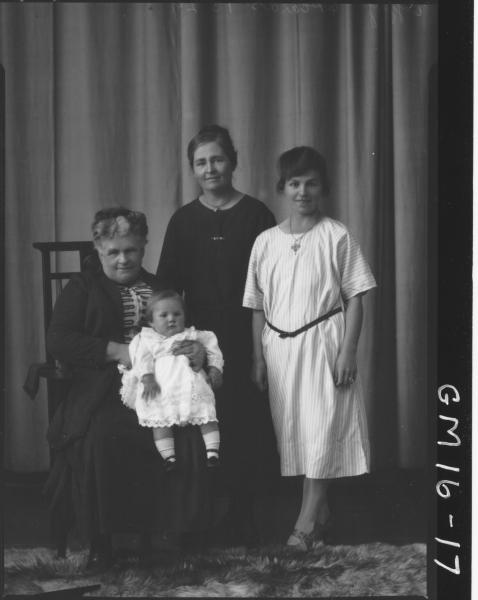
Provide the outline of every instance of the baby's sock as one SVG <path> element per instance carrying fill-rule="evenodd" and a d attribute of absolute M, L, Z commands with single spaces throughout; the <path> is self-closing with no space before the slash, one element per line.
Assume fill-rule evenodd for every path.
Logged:
<path fill-rule="evenodd" d="M 155 440 L 155 445 L 163 459 L 169 462 L 176 462 L 175 452 L 174 437 L 166 437 L 159 439 Z"/>
<path fill-rule="evenodd" d="M 220 438 L 219 430 L 214 430 L 216 431 L 211 431 L 207 433 L 202 433 L 203 437 L 206 448 L 207 456 L 208 459 L 213 458 L 218 458 L 219 454 Z"/>

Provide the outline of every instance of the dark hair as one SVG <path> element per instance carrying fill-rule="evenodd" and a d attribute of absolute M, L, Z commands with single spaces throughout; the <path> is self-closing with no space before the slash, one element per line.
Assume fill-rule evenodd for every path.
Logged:
<path fill-rule="evenodd" d="M 148 301 L 146 306 L 145 317 L 148 322 L 152 322 L 152 312 L 155 304 L 160 301 L 166 299 L 171 298 L 177 300 L 181 305 L 184 313 L 186 314 L 185 303 L 183 297 L 173 289 L 164 290 L 153 292 Z"/>
<path fill-rule="evenodd" d="M 319 175 L 323 194 L 326 195 L 330 192 L 330 187 L 325 158 L 313 148 L 306 146 L 299 146 L 291 149 L 280 155 L 278 162 L 279 180 L 277 184 L 277 189 L 280 193 L 284 190 L 285 182 L 290 179 L 297 176 L 302 175 L 310 171 L 317 171 Z"/>
<path fill-rule="evenodd" d="M 115 236 L 135 235 L 147 241 L 148 228 L 145 214 L 138 211 L 133 211 L 123 207 L 111 207 L 100 210 L 96 213 L 91 227 L 94 245 L 98 246 L 104 238 L 111 239 Z"/>
<path fill-rule="evenodd" d="M 226 128 L 213 124 L 202 128 L 190 141 L 187 148 L 187 155 L 191 168 L 193 168 L 194 158 L 194 153 L 199 146 L 206 143 L 217 142 L 221 147 L 231 163 L 233 171 L 237 165 L 237 152 L 234 146 L 229 132 Z"/>

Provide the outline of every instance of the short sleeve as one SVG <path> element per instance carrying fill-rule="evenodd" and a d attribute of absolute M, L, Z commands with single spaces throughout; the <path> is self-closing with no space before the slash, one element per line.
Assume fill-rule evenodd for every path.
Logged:
<path fill-rule="evenodd" d="M 340 239 L 337 246 L 337 260 L 341 278 L 341 292 L 344 300 L 348 300 L 356 295 L 364 293 L 377 285 L 374 277 L 368 264 L 365 259 L 357 242 L 349 232 L 346 232 Z"/>
<path fill-rule="evenodd" d="M 210 331 L 197 331 L 197 340 L 202 343 L 206 351 L 207 361 L 208 367 L 215 367 L 222 372 L 224 365 L 224 361 L 222 353 L 220 349 L 216 335 Z"/>
<path fill-rule="evenodd" d="M 259 281 L 259 264 L 262 252 L 260 237 L 256 239 L 256 240 L 252 248 L 248 268 L 243 299 L 243 307 L 259 310 L 263 310 L 263 302 L 264 300 L 263 291 L 260 286 Z"/>

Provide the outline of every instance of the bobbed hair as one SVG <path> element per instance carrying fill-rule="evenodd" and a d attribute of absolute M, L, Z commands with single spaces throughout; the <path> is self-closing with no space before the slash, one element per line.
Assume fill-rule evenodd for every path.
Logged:
<path fill-rule="evenodd" d="M 152 313 L 155 306 L 157 302 L 170 298 L 177 300 L 180 304 L 186 316 L 186 311 L 184 299 L 179 293 L 172 289 L 166 289 L 159 291 L 153 292 L 148 301 L 145 312 L 145 317 L 148 323 L 152 321 Z"/>
<path fill-rule="evenodd" d="M 286 181 L 294 177 L 302 175 L 310 171 L 316 171 L 319 175 L 323 195 L 329 195 L 330 187 L 326 162 L 325 158 L 313 148 L 306 146 L 297 146 L 281 154 L 278 160 L 278 165 L 279 179 L 277 185 L 277 191 L 283 192 Z"/>
<path fill-rule="evenodd" d="M 91 228 L 95 247 L 98 247 L 104 239 L 111 239 L 117 236 L 124 236 L 133 235 L 143 239 L 146 244 L 147 240 L 148 228 L 145 213 L 135 211 L 122 207 L 110 207 L 98 211 L 95 215 Z"/>
<path fill-rule="evenodd" d="M 203 127 L 190 141 L 187 148 L 187 155 L 191 168 L 193 168 L 194 158 L 194 154 L 198 147 L 206 143 L 216 142 L 220 145 L 231 164 L 234 171 L 237 165 L 237 152 L 233 144 L 229 131 L 225 127 L 214 124 Z"/>

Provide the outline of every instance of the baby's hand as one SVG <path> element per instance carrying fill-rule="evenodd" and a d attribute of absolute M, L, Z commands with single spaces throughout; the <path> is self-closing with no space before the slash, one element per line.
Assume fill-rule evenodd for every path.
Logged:
<path fill-rule="evenodd" d="M 214 367 L 210 367 L 208 371 L 208 380 L 213 390 L 217 389 L 218 388 L 222 385 L 223 381 L 223 377 L 221 372 L 218 368 Z"/>
<path fill-rule="evenodd" d="M 152 373 L 146 374 L 142 376 L 141 381 L 143 385 L 143 398 L 147 401 L 151 400 L 154 396 L 160 394 L 161 390 L 160 386 L 155 379 L 153 374 Z"/>

